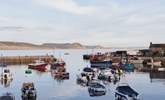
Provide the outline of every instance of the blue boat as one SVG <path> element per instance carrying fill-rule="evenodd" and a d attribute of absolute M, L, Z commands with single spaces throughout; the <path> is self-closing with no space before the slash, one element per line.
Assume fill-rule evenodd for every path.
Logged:
<path fill-rule="evenodd" d="M 91 67 L 94 68 L 98 68 L 102 69 L 103 67 L 103 69 L 107 68 L 111 68 L 112 66 L 112 61 L 111 60 L 107 60 L 105 61 L 90 61 Z"/>
<path fill-rule="evenodd" d="M 127 70 L 134 70 L 135 67 L 134 64 L 130 63 L 126 64 L 124 64 L 124 69 Z"/>
<path fill-rule="evenodd" d="M 121 69 L 129 71 L 132 70 L 134 70 L 135 67 L 134 64 L 130 63 L 125 63 L 127 64 L 122 64 L 118 65 L 122 68 Z"/>

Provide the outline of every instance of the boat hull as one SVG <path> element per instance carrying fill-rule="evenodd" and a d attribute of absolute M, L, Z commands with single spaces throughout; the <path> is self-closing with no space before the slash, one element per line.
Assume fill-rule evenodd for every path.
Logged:
<path fill-rule="evenodd" d="M 33 65 L 29 64 L 28 67 L 30 69 L 34 69 L 40 71 L 46 71 L 46 68 L 47 64 L 43 64 Z"/>
<path fill-rule="evenodd" d="M 91 67 L 94 68 L 108 68 L 112 67 L 112 61 L 90 61 Z"/>

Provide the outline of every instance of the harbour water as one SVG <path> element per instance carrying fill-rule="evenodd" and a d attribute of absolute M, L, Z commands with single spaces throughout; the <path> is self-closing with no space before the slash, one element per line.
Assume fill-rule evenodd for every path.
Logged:
<path fill-rule="evenodd" d="M 10 50 L 12 51 L 0 51 L 0 53 L 4 56 L 11 56 L 32 55 L 41 55 L 52 54 L 56 56 L 54 57 L 61 57 L 66 63 L 66 71 L 70 73 L 70 77 L 69 80 L 57 80 L 52 77 L 51 72 L 46 72 L 42 73 L 37 71 L 32 71 L 32 74 L 25 74 L 25 70 L 27 69 L 27 65 L 13 65 L 7 66 L 11 71 L 13 75 L 13 81 L 11 81 L 10 85 L 5 85 L 1 83 L 0 86 L 0 95 L 7 92 L 10 92 L 14 94 L 16 98 L 16 100 L 21 100 L 21 89 L 23 82 L 34 82 L 37 92 L 37 100 L 115 100 L 115 97 L 114 92 L 116 87 L 118 83 L 117 84 L 111 83 L 105 83 L 106 85 L 107 92 L 105 96 L 91 97 L 89 96 L 88 89 L 87 87 L 83 87 L 77 84 L 76 82 L 77 74 L 81 73 L 82 69 L 85 67 L 90 65 L 89 62 L 85 61 L 82 59 L 82 55 L 87 53 L 91 53 L 91 50 L 54 50 L 30 51 L 20 51 L 22 50 L 16 51 L 18 50 L 14 51 Z M 140 94 L 143 99 L 144 100 L 164 100 L 165 96 L 165 77 L 160 80 L 159 78 L 154 80 L 150 78 L 150 73 L 148 72 L 138 72 L 134 71 L 136 72 L 129 72 L 123 75 L 120 81 L 122 83 L 127 83 Z M 97 51 L 111 51 L 109 50 L 94 50 Z M 64 55 L 64 53 L 69 53 L 69 55 Z"/>

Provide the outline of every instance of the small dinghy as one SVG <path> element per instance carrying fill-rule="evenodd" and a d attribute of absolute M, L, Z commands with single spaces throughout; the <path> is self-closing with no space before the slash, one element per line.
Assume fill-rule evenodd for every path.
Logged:
<path fill-rule="evenodd" d="M 93 81 L 89 83 L 88 86 L 88 91 L 90 96 L 102 96 L 106 94 L 106 90 L 105 86 L 104 86 L 98 82 L 93 82 Z"/>
<path fill-rule="evenodd" d="M 21 88 L 22 94 L 22 100 L 36 100 L 37 95 L 36 90 L 33 83 L 23 83 L 22 90 Z"/>
<path fill-rule="evenodd" d="M 25 69 L 25 74 L 31 74 L 33 72 L 29 69 L 27 69 L 26 71 Z"/>
<path fill-rule="evenodd" d="M 138 96 L 139 94 L 134 90 L 126 83 L 122 83 L 121 85 L 120 83 L 116 89 L 115 96 L 115 100 L 140 100 Z"/>
<path fill-rule="evenodd" d="M 0 100 L 15 100 L 15 98 L 13 94 L 11 93 L 7 93 L 3 94 L 1 97 L 0 95 Z"/>

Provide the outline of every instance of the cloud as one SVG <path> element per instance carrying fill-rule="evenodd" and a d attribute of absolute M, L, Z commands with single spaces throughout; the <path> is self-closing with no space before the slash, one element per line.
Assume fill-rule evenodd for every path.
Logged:
<path fill-rule="evenodd" d="M 54 9 L 58 10 L 74 14 L 83 15 L 88 15 L 94 12 L 95 12 L 96 8 L 92 6 L 83 6 L 79 4 L 74 0 L 36 0 L 37 2 L 38 3 L 42 5 L 47 6 L 52 8 L 56 8 Z"/>
<path fill-rule="evenodd" d="M 12 39 L 13 41 L 40 42 L 81 42 L 87 44 L 101 44 L 105 45 L 118 44 L 128 44 L 133 45 L 139 43 L 139 45 L 143 45 L 144 43 L 152 41 L 155 42 L 159 42 L 164 41 L 165 34 L 163 33 L 165 30 L 164 24 L 165 22 L 165 15 L 164 13 L 165 7 L 161 1 L 162 0 L 150 0 L 150 2 L 146 1 L 132 0 L 134 1 L 126 0 L 127 1 L 119 0 L 29 0 L 25 3 L 19 0 L 14 0 L 15 4 L 7 3 L 11 0 L 6 0 L 2 2 L 1 1 L 0 5 L 4 9 L 0 9 L 0 34 L 1 40 L 5 40 Z M 38 37 L 37 39 L 31 37 Z M 25 35 L 19 35 L 23 33 Z"/>
<path fill-rule="evenodd" d="M 20 31 L 24 30 L 24 27 L 18 26 L 3 26 L 1 27 L 0 25 L 0 31 Z"/>

